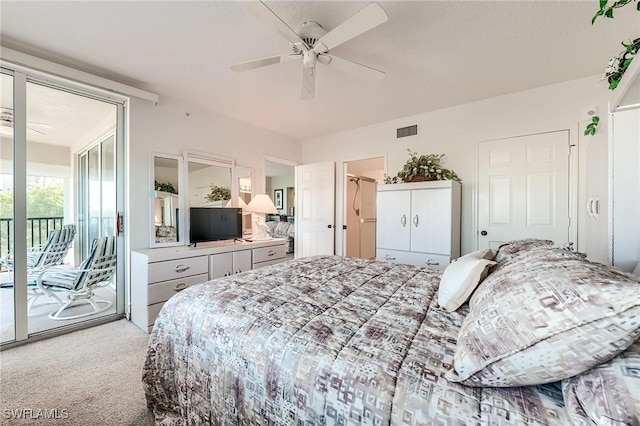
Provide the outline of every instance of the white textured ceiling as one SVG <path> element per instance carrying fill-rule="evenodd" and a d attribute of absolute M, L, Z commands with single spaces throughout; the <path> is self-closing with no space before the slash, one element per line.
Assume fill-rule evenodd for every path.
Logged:
<path fill-rule="evenodd" d="M 318 64 L 315 100 L 300 101 L 301 63 L 289 62 L 241 73 L 230 71 L 230 64 L 289 52 L 289 43 L 252 16 L 247 15 L 235 1 L 91 2 L 14 2 L 0 1 L 1 44 L 142 88 L 218 112 L 300 139 L 333 132 L 601 73 L 610 58 L 623 50 L 619 42 L 640 36 L 640 15 L 633 4 L 617 10 L 614 20 L 600 18 L 592 27 L 591 20 L 599 1 L 379 1 L 390 17 L 386 23 L 335 49 L 330 53 L 386 71 L 386 77 L 378 82 L 360 80 Z M 267 1 L 268 6 L 293 28 L 310 19 L 330 30 L 362 8 L 369 2 L 333 1 Z"/>

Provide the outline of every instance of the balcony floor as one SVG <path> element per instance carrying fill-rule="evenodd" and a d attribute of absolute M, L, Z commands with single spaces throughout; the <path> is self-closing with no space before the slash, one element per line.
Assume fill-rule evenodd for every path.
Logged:
<path fill-rule="evenodd" d="M 28 317 L 28 333 L 30 334 L 52 329 L 61 326 L 78 323 L 83 321 L 97 318 L 103 316 L 115 314 L 116 310 L 115 301 L 116 295 L 111 289 L 107 287 L 96 289 L 95 293 L 99 299 L 112 301 L 111 307 L 103 312 L 77 319 L 63 320 L 52 320 L 48 318 L 48 314 L 55 311 L 58 307 L 57 303 L 47 305 L 38 308 L 34 310 L 34 316 Z M 14 293 L 13 288 L 0 288 L 0 342 L 4 343 L 14 339 Z M 91 305 L 86 304 L 72 307 L 66 310 L 64 314 L 70 316 L 92 311 Z M 0 283 L 5 283 L 11 281 L 9 273 L 3 271 L 0 275 Z M 55 300 L 43 296 L 38 299 L 37 304 Z"/>

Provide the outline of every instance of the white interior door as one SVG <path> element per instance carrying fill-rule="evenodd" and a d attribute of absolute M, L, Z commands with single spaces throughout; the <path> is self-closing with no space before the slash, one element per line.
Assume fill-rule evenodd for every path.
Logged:
<path fill-rule="evenodd" d="M 335 254 L 335 162 L 328 162 L 296 166 L 296 229 L 295 248 L 296 258 L 309 256 L 331 254 Z"/>
<path fill-rule="evenodd" d="M 519 238 L 538 238 L 552 240 L 557 243 L 570 241 L 569 159 L 570 151 L 569 131 L 554 132 L 483 142 L 479 143 L 478 161 L 478 248 L 496 248 L 503 242 Z"/>

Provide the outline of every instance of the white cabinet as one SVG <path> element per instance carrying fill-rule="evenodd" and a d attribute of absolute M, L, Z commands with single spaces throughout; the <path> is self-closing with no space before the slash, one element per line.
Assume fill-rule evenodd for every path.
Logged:
<path fill-rule="evenodd" d="M 252 269 L 252 261 L 251 250 L 243 250 L 227 253 L 214 254 L 210 256 L 210 278 L 213 279 L 228 276 Z"/>
<path fill-rule="evenodd" d="M 461 185 L 454 181 L 435 181 L 427 182 L 382 185 L 378 186 L 377 237 L 377 245 L 376 256 L 378 260 L 385 260 L 400 263 L 406 263 L 443 269 L 454 259 L 460 256 L 460 219 Z"/>
<path fill-rule="evenodd" d="M 283 238 L 257 242 L 216 242 L 200 244 L 196 247 L 183 246 L 179 247 L 136 250 L 131 252 L 131 320 L 143 330 L 150 332 L 164 303 L 175 294 L 193 285 L 203 283 L 209 280 L 285 261 L 286 257 L 286 242 Z"/>
<path fill-rule="evenodd" d="M 208 256 L 204 255 L 161 261 L 154 261 L 144 254 L 133 251 L 131 256 L 132 260 L 131 285 L 131 320 L 142 329 L 149 333 L 159 312 L 166 301 L 172 296 L 190 286 L 205 282 L 209 279 L 208 264 Z"/>

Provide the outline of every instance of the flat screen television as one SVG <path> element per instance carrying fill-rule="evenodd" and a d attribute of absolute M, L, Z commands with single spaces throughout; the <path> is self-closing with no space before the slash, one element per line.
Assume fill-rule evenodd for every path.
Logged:
<path fill-rule="evenodd" d="M 190 208 L 190 243 L 196 243 L 201 242 L 242 238 L 242 208 L 223 208 L 215 207 L 213 208 L 201 207 Z"/>

